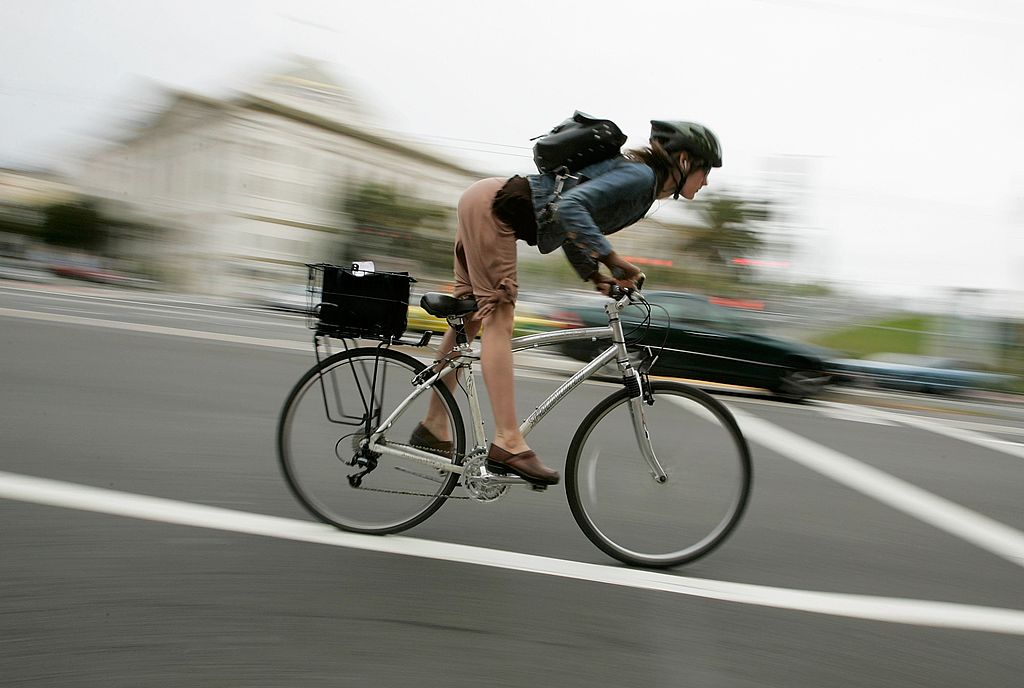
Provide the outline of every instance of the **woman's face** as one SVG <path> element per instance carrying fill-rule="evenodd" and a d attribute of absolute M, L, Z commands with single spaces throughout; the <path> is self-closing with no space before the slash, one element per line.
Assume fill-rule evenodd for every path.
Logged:
<path fill-rule="evenodd" d="M 693 200 L 695 196 L 702 188 L 708 184 L 708 180 L 709 169 L 697 168 L 690 171 L 679 194 L 688 200 Z"/>
<path fill-rule="evenodd" d="M 701 168 L 692 168 L 687 160 L 689 155 L 685 152 L 681 152 L 679 160 L 679 169 L 687 170 L 688 174 L 680 191 L 680 195 L 688 200 L 692 200 L 699 191 L 708 184 L 707 179 L 710 170 Z M 666 198 L 674 193 L 679 174 L 678 170 L 666 182 L 658 198 Z"/>

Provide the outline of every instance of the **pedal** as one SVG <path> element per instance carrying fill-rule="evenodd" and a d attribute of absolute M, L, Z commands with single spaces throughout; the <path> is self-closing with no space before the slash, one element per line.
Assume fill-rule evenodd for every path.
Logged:
<path fill-rule="evenodd" d="M 541 492 L 546 491 L 548 486 L 547 485 L 543 485 L 533 484 L 531 482 L 530 486 L 533 491 L 536 491 Z"/>

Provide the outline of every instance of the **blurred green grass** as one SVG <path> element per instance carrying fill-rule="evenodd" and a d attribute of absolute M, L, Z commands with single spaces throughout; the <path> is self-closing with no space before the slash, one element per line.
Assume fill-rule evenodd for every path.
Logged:
<path fill-rule="evenodd" d="M 841 329 L 812 338 L 812 343 L 830 350 L 840 352 L 850 358 L 865 358 L 876 354 L 889 353 L 927 355 L 930 351 L 931 338 L 940 325 L 937 316 L 921 315 L 906 315 L 882 320 L 871 324 L 864 324 Z M 1024 395 L 1024 347 L 1014 347 L 1001 353 L 999 364 L 984 367 L 988 371 L 1014 376 L 1013 380 L 1003 387 L 1006 391 Z"/>
<path fill-rule="evenodd" d="M 880 353 L 925 354 L 929 332 L 935 325 L 933 317 L 923 315 L 898 317 L 867 325 L 859 325 L 834 331 L 814 338 L 812 343 L 833 350 L 842 352 L 850 357 L 861 358 Z"/>

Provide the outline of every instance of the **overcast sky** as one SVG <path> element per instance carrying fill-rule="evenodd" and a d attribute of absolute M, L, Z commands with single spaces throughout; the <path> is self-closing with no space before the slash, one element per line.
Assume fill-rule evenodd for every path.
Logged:
<path fill-rule="evenodd" d="M 795 268 L 802 274 L 895 292 L 967 287 L 1024 290 L 1024 4 L 1015 0 L 709 0 L 552 2 L 418 1 L 185 0 L 40 0 L 4 3 L 0 12 L 0 166 L 67 164 L 69 155 L 134 111 L 132 103 L 157 83 L 216 95 L 291 52 L 323 60 L 378 113 L 380 126 L 424 140 L 465 164 L 489 173 L 531 172 L 528 140 L 578 109 L 615 120 L 637 145 L 646 140 L 650 118 L 694 119 L 711 125 L 723 142 L 725 167 L 712 173 L 711 186 L 751 192 L 769 186 L 782 167 L 805 171 L 793 220 L 805 240 Z"/>

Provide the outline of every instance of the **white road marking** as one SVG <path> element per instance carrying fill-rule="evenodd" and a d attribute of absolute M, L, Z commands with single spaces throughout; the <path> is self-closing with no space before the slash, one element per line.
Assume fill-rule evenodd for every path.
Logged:
<path fill-rule="evenodd" d="M 995 444 L 1002 444 L 1009 445 L 1020 450 L 1024 450 L 1024 443 L 1007 440 L 1003 440 L 995 438 L 985 438 L 981 441 L 986 441 Z"/>
<path fill-rule="evenodd" d="M 958 419 L 943 418 L 941 422 L 945 425 L 981 432 L 985 432 L 997 434 L 1004 434 L 1024 436 L 1024 427 L 990 423 L 983 423 Z"/>
<path fill-rule="evenodd" d="M 49 305 L 43 307 L 56 309 L 82 316 L 91 315 L 106 317 L 119 317 L 119 314 L 95 308 L 99 305 L 109 309 L 125 309 L 137 314 L 148 313 L 156 314 L 161 318 L 172 321 L 184 321 L 194 323 L 201 321 L 213 322 L 223 325 L 246 325 L 266 327 L 280 327 L 281 323 L 272 323 L 270 313 L 266 319 L 244 318 L 232 313 L 217 312 L 195 308 L 171 311 L 159 306 L 147 306 L 139 304 L 128 305 L 117 303 L 102 303 L 100 304 L 87 304 L 90 308 L 84 306 L 80 307 Z"/>
<path fill-rule="evenodd" d="M 993 446 L 1002 444 L 999 440 L 974 431 L 955 426 L 939 419 L 930 419 L 922 417 L 885 411 L 877 409 L 870 409 L 871 413 L 877 416 L 887 418 L 898 422 L 961 441 L 1004 453 L 1024 459 L 1024 446 L 1007 441 L 1004 446 Z"/>
<path fill-rule="evenodd" d="M 733 409 L 744 435 L 750 440 L 894 508 L 967 541 L 1024 568 L 1024 534 L 1006 525 L 938 496 L 846 455 L 775 425 L 756 416 Z"/>
<path fill-rule="evenodd" d="M 148 297 L 143 294 L 133 294 L 134 300 L 126 295 L 113 296 L 105 294 L 86 292 L 71 292 L 45 289 L 41 290 L 18 287 L 3 286 L 0 291 L 8 291 L 19 292 L 19 296 L 66 301 L 70 299 L 76 300 L 89 299 L 111 303 L 122 303 L 132 305 L 158 305 L 165 308 L 188 310 L 198 309 L 215 308 L 248 311 L 254 310 L 253 306 L 237 305 L 226 303 L 219 303 L 188 301 L 181 297 L 169 297 L 174 300 L 166 300 L 158 296 Z"/>
<path fill-rule="evenodd" d="M 341 532 L 329 526 L 313 522 L 263 515 L 22 475 L 0 472 L 0 498 L 168 523 L 377 552 L 434 559 L 639 589 L 787 610 L 892 623 L 1018 635 L 1024 635 L 1024 611 L 945 602 L 802 590 L 693 578 L 636 569 L 577 562 L 527 554 L 396 536 L 372 536 Z"/>
<path fill-rule="evenodd" d="M 196 324 L 201 320 L 222 325 L 236 325 L 257 327 L 264 329 L 292 327 L 305 324 L 303 315 L 286 312 L 265 310 L 255 305 L 235 305 L 228 303 L 194 302 L 177 299 L 167 302 L 153 299 L 147 301 L 126 299 L 109 296 L 56 292 L 50 293 L 25 290 L 22 296 L 58 302 L 54 304 L 39 304 L 43 308 L 58 308 L 82 316 L 90 314 L 112 318 L 120 317 L 115 313 L 109 313 L 99 310 L 87 310 L 85 306 L 66 306 L 73 297 L 75 304 L 83 303 L 91 307 L 101 306 L 128 310 L 138 313 L 153 313 L 167 320 L 178 320 Z M 53 311 L 40 311 L 48 314 Z"/>
<path fill-rule="evenodd" d="M 45 308 L 62 308 L 79 314 L 114 315 L 100 310 L 87 310 L 86 306 L 93 307 L 102 306 L 113 309 L 123 309 L 139 312 L 155 313 L 167 319 L 188 320 L 204 319 L 222 323 L 233 323 L 267 325 L 272 314 L 253 306 L 247 307 L 224 304 L 209 303 L 205 304 L 180 301 L 171 302 L 123 300 L 111 297 L 27 292 L 24 296 L 30 296 L 41 300 L 56 301 L 57 304 L 39 304 Z M 240 311 L 247 315 L 264 314 L 268 317 L 263 319 L 248 318 L 226 311 Z M 281 313 L 275 314 L 297 320 L 304 316 Z M 75 296 L 73 302 L 67 297 Z"/>
<path fill-rule="evenodd" d="M 47 322 L 62 323 L 149 334 L 153 334 L 228 343 L 310 352 L 312 344 L 294 341 L 261 338 L 162 326 L 106 320 L 62 314 L 44 313 L 4 308 L 0 308 L 0 316 L 12 317 Z"/>
<path fill-rule="evenodd" d="M 829 405 L 816 405 L 812 408 L 820 414 L 829 417 L 840 420 L 891 426 L 896 424 L 888 419 L 879 418 L 863 412 L 863 411 L 854 407 L 845 405 Z"/>

